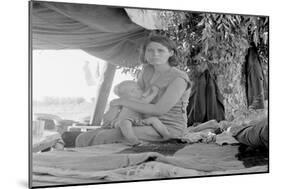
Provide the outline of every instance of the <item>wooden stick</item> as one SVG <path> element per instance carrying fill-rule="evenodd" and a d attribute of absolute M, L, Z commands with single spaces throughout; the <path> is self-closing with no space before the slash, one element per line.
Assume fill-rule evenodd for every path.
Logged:
<path fill-rule="evenodd" d="M 107 62 L 107 67 L 105 72 L 104 75 L 104 79 L 99 91 L 98 97 L 96 101 L 95 111 L 94 112 L 90 125 L 100 125 L 102 120 L 108 98 L 112 85 L 116 69 L 116 66 L 112 64 L 108 63 Z"/>

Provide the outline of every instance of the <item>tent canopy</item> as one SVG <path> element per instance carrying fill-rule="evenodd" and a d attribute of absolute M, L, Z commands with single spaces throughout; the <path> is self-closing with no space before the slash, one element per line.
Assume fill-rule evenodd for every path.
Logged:
<path fill-rule="evenodd" d="M 31 17 L 32 45 L 33 49 L 81 49 L 94 56 L 116 65 L 133 67 L 139 64 L 139 48 L 142 42 L 149 33 L 149 29 L 161 29 L 164 27 L 156 12 L 151 10 L 137 9 L 128 9 L 98 5 L 75 4 L 52 2 L 33 2 L 32 3 Z"/>

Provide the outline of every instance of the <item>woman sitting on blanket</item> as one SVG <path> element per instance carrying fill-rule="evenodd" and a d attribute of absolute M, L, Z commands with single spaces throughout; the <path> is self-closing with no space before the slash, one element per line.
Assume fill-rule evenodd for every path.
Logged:
<path fill-rule="evenodd" d="M 156 117 L 150 117 L 146 119 L 142 120 L 142 116 L 141 114 L 126 107 L 118 106 L 109 107 L 109 111 L 106 112 L 103 118 L 103 128 L 120 128 L 121 132 L 129 144 L 134 146 L 142 143 L 135 135 L 132 126 L 139 126 L 144 124 L 148 125 L 152 125 L 152 126 L 165 140 L 170 138 L 169 132 L 166 127 L 166 126 L 162 124 L 160 120 Z M 158 93 L 159 89 L 157 87 L 153 86 L 145 92 L 141 89 L 137 82 L 128 80 L 130 81 L 124 81 L 117 85 L 114 89 L 114 93 L 121 98 L 128 99 L 140 103 L 149 103 L 155 98 Z"/>
<path fill-rule="evenodd" d="M 111 107 L 118 106 L 124 107 L 136 112 L 143 114 L 144 118 L 155 117 L 166 127 L 169 133 L 169 137 L 178 138 L 182 136 L 183 132 L 186 128 L 187 119 L 186 112 L 186 108 L 190 92 L 190 81 L 187 73 L 175 68 L 179 63 L 177 57 L 177 50 L 175 44 L 166 37 L 162 36 L 154 35 L 149 37 L 144 43 L 141 50 L 142 50 L 140 57 L 143 64 L 143 68 L 138 80 L 138 84 L 143 91 L 146 91 L 152 88 L 152 86 L 156 86 L 159 90 L 156 96 L 151 103 L 146 103 L 126 98 L 114 99 L 111 103 Z M 121 142 L 122 136 L 116 127 L 112 129 L 105 129 L 97 131 L 92 131 L 80 134 L 76 139 L 76 146 L 88 146 L 98 144 Z M 163 137 L 159 137 L 159 133 L 152 130 L 147 127 L 133 127 L 134 133 L 139 140 L 156 141 L 163 140 Z"/>

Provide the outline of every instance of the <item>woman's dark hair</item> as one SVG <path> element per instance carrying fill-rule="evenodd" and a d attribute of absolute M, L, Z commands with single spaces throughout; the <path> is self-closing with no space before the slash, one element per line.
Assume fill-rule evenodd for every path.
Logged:
<path fill-rule="evenodd" d="M 178 65 L 179 64 L 178 59 L 178 52 L 175 43 L 167 37 L 166 36 L 158 35 L 151 35 L 146 39 L 142 45 L 140 55 L 140 59 L 142 63 L 146 64 L 148 63 L 145 58 L 145 52 L 148 44 L 152 42 L 160 43 L 161 44 L 167 48 L 168 48 L 169 51 L 173 51 L 174 52 L 173 56 L 171 56 L 168 60 L 169 65 L 173 67 Z"/>

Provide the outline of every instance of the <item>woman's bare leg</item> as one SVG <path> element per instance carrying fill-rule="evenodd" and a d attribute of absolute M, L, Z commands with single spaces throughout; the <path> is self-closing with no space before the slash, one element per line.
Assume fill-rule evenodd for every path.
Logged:
<path fill-rule="evenodd" d="M 118 123 L 118 127 L 120 128 L 121 132 L 125 138 L 130 144 L 131 145 L 136 145 L 141 143 L 137 137 L 135 135 L 133 130 L 131 121 L 127 120 L 123 120 Z"/>
<path fill-rule="evenodd" d="M 165 139 L 170 139 L 171 137 L 171 136 L 167 128 L 158 118 L 154 117 L 150 117 L 150 118 L 145 119 L 145 123 L 146 122 L 152 125 L 153 128 Z"/>
<path fill-rule="evenodd" d="M 212 129 L 214 130 L 219 128 L 219 123 L 215 120 L 209 120 L 209 121 L 202 123 L 193 128 L 188 131 L 193 132 L 198 132 L 208 129 Z"/>

